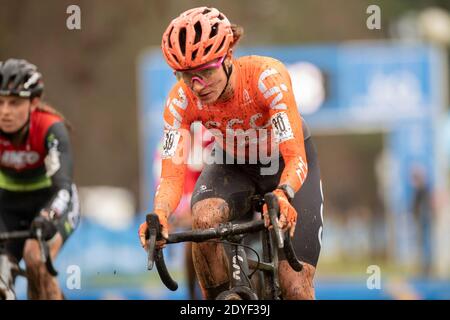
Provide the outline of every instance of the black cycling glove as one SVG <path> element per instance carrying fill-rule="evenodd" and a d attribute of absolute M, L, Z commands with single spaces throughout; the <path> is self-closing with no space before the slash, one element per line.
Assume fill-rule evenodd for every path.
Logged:
<path fill-rule="evenodd" d="M 41 229 L 42 231 L 42 239 L 46 241 L 52 239 L 57 232 L 57 228 L 55 222 L 47 218 L 40 215 L 33 220 L 33 221 L 31 225 L 31 231 L 33 236 L 36 237 L 37 235 L 37 229 Z"/>

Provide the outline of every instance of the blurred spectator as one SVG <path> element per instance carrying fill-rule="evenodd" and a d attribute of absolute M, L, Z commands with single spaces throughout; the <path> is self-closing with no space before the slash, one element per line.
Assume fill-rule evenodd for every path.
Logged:
<path fill-rule="evenodd" d="M 412 187 L 413 185 L 412 210 L 416 228 L 417 242 L 419 253 L 420 272 L 422 276 L 429 277 L 431 272 L 432 253 L 431 252 L 431 237 L 432 211 L 431 192 L 427 183 L 427 179 L 425 170 L 422 167 L 414 166 L 411 171 Z"/>

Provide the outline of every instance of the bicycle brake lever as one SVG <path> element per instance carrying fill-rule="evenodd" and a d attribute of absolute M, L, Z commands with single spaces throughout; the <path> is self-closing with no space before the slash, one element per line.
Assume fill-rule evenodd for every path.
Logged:
<path fill-rule="evenodd" d="M 156 242 L 156 237 L 155 235 L 151 235 L 148 241 L 148 247 L 147 245 L 148 250 L 147 251 L 148 257 L 147 268 L 148 270 L 152 270 L 154 266 L 154 257 Z"/>
<path fill-rule="evenodd" d="M 148 226 L 149 234 L 149 239 L 147 243 L 147 252 L 148 256 L 147 267 L 148 270 L 152 270 L 154 266 L 155 256 L 155 252 L 157 236 L 160 232 L 159 227 L 160 229 L 159 219 L 157 215 L 155 214 L 148 214 L 146 217 L 146 221 Z"/>
<path fill-rule="evenodd" d="M 272 193 L 267 193 L 264 197 L 266 204 L 267 204 L 268 212 L 271 224 L 273 228 L 276 238 L 277 245 L 280 249 L 284 247 L 284 240 L 282 232 L 279 227 L 278 224 L 278 217 L 277 217 L 279 210 L 279 205 L 276 196 Z"/>
<path fill-rule="evenodd" d="M 45 264 L 48 272 L 53 276 L 57 276 L 59 274 L 58 273 L 54 267 L 52 262 L 51 260 L 50 251 L 48 245 L 45 240 L 42 239 L 42 229 L 37 227 L 36 232 L 36 238 L 39 244 L 40 250 L 41 261 Z"/>
<path fill-rule="evenodd" d="M 160 277 L 162 281 L 166 286 L 168 288 L 173 291 L 177 290 L 178 286 L 177 282 L 174 281 L 170 275 L 165 264 L 164 259 L 163 250 L 156 248 L 156 241 L 163 239 L 161 233 L 160 234 L 161 228 L 159 218 L 156 214 L 152 213 L 146 216 L 146 220 L 148 227 L 149 232 L 148 249 L 148 263 L 147 268 L 151 271 L 155 263 Z"/>
<path fill-rule="evenodd" d="M 37 228 L 36 231 L 36 238 L 39 244 L 40 250 L 40 254 L 41 262 L 45 263 L 46 261 L 46 256 L 45 249 L 46 249 L 43 242 L 42 237 L 42 230 L 41 228 Z"/>
<path fill-rule="evenodd" d="M 284 252 L 288 262 L 292 269 L 300 273 L 303 269 L 303 265 L 298 259 L 294 250 L 290 236 L 288 233 L 285 233 L 285 243 Z"/>

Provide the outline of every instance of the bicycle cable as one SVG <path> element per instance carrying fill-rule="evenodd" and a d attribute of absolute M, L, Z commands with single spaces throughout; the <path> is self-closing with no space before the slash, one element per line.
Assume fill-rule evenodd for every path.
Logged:
<path fill-rule="evenodd" d="M 243 272 L 250 284 L 250 279 L 256 272 L 257 271 L 261 261 L 260 256 L 256 250 L 248 245 L 243 244 L 241 243 L 237 243 L 228 241 L 220 240 L 208 240 L 204 242 L 212 242 L 225 244 L 230 245 L 241 246 L 250 250 L 254 252 L 257 258 L 257 264 L 253 272 L 251 272 L 248 276 Z M 242 267 L 238 259 L 238 263 L 242 270 Z"/>

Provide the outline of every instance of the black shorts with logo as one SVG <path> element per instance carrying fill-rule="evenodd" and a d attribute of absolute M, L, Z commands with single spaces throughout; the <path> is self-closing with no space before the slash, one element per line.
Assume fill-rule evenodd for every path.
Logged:
<path fill-rule="evenodd" d="M 50 188 L 41 189 L 41 190 L 26 192 L 16 192 L 0 189 L 0 233 L 14 231 L 29 230 L 33 220 L 39 213 L 42 208 L 51 200 L 54 195 L 54 191 Z M 61 233 L 64 243 L 79 224 L 79 206 L 77 193 L 75 185 L 72 185 L 72 193 L 71 202 L 68 210 L 59 217 L 56 222 L 58 233 Z M 6 253 L 14 258 L 19 262 L 22 258 L 25 240 L 15 240 L 9 241 L 3 244 L 0 243 L 0 253 Z"/>
<path fill-rule="evenodd" d="M 261 175 L 261 168 L 270 165 L 254 164 L 210 164 L 205 166 L 196 184 L 191 201 L 191 207 L 201 200 L 212 198 L 220 198 L 225 200 L 229 207 L 231 220 L 246 218 L 250 219 L 252 215 L 252 202 L 251 198 L 255 195 L 263 195 L 274 190 L 278 186 L 284 166 L 284 161 L 280 157 L 278 171 L 272 175 Z M 306 180 L 293 199 L 293 204 L 298 214 L 297 223 L 293 243 L 297 256 L 300 260 L 316 267 L 321 247 L 323 223 L 323 199 L 321 181 L 316 149 L 310 137 L 305 140 L 305 148 L 308 165 L 308 172 Z M 280 253 L 280 260 L 285 259 L 284 255 Z"/>

